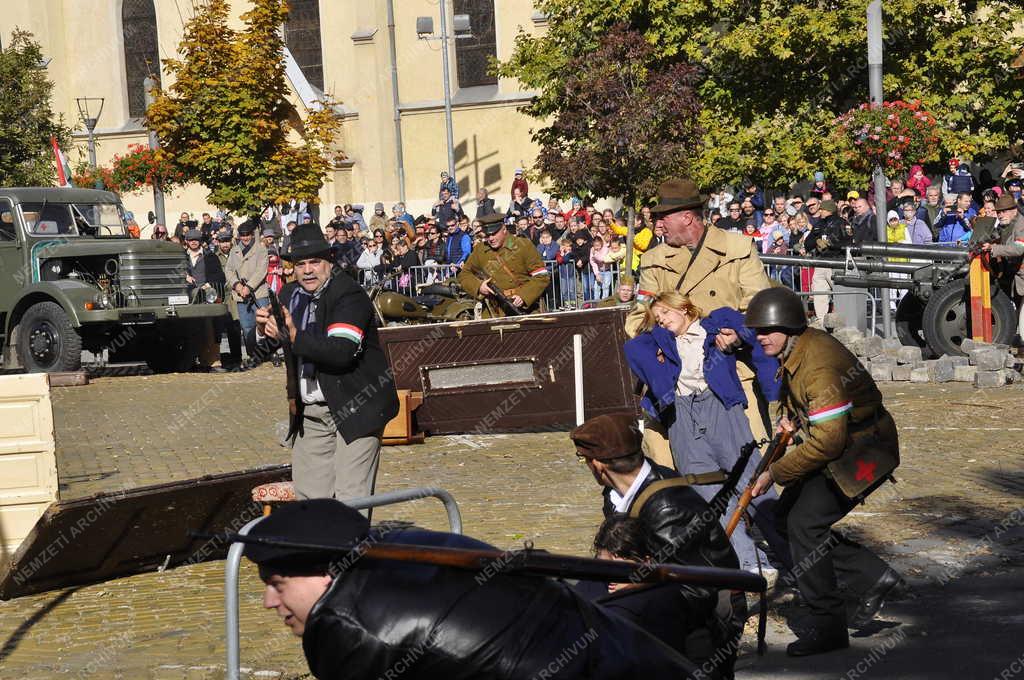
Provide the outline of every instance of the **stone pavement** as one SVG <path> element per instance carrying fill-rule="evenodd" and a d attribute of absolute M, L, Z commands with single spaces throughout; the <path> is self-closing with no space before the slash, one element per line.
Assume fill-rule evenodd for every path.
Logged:
<path fill-rule="evenodd" d="M 786 608 L 772 611 L 769 656 L 760 658 L 744 647 L 738 678 L 807 677 L 996 677 L 1021 656 L 1021 572 L 1024 478 L 1021 474 L 1024 390 L 1016 386 L 981 392 L 966 385 L 902 385 L 885 386 L 886 399 L 900 427 L 904 453 L 898 485 L 882 488 L 845 525 L 888 558 L 910 579 L 918 598 L 888 606 L 874 635 L 854 639 L 851 651 L 795 662 L 784 657 L 784 644 L 793 638 L 785 624 Z M 53 391 L 61 498 L 80 498 L 94 493 L 288 461 L 287 451 L 278 444 L 284 415 L 281 371 L 268 366 L 244 374 L 105 377 L 87 386 Z M 0 603 L 0 678 L 220 678 L 224 671 L 222 563 L 210 563 Z M 539 434 L 437 437 L 422 445 L 385 448 L 378 483 L 379 491 L 427 485 L 448 488 L 459 502 L 466 532 L 505 549 L 526 541 L 553 550 L 585 555 L 600 517 L 596 487 L 586 468 L 576 461 L 564 432 Z M 306 674 L 299 642 L 284 630 L 274 614 L 260 609 L 261 586 L 252 567 L 244 563 L 241 578 L 241 631 L 244 678 L 299 678 Z M 404 519 L 437 529 L 446 527 L 444 511 L 433 498 L 375 512 L 375 520 Z"/>

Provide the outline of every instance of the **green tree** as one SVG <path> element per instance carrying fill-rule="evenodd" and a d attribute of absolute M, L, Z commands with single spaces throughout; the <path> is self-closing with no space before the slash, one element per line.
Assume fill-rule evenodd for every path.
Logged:
<path fill-rule="evenodd" d="M 571 60 L 593 52 L 619 21 L 641 32 L 653 49 L 646 67 L 657 72 L 683 59 L 701 67 L 699 123 L 705 139 L 691 166 L 694 178 L 706 188 L 750 176 L 771 187 L 809 179 L 814 170 L 822 169 L 842 185 L 867 184 L 867 175 L 844 165 L 841 145 L 833 133 L 837 116 L 868 99 L 865 0 L 539 0 L 538 9 L 549 16 L 547 33 L 538 37 L 519 34 L 513 56 L 499 66 L 500 75 L 519 78 L 525 86 L 540 92 L 530 112 L 543 118 L 558 113 L 558 92 L 571 73 L 564 69 Z M 1017 144 L 1024 121 L 1024 80 L 1010 66 L 1024 43 L 1018 28 L 1024 20 L 1024 7 L 1006 0 L 885 0 L 885 99 L 920 99 L 940 122 L 940 154 L 984 160 Z"/>
<path fill-rule="evenodd" d="M 53 114 L 51 104 L 53 85 L 47 77 L 41 48 L 33 39 L 31 33 L 15 29 L 8 47 L 0 53 L 0 186 L 52 186 L 56 176 L 56 166 L 50 138 L 55 137 L 62 148 L 69 149 L 71 130 L 63 124 L 62 118 Z"/>
<path fill-rule="evenodd" d="M 215 205 L 237 212 L 255 214 L 269 204 L 297 199 L 315 203 L 332 163 L 330 156 L 341 124 L 328 100 L 301 118 L 289 101 L 283 61 L 284 45 L 280 27 L 287 18 L 287 4 L 282 0 L 254 0 L 252 9 L 241 16 L 244 27 L 240 32 L 230 28 L 228 0 L 209 0 L 186 25 L 179 58 L 163 61 L 174 82 L 165 92 L 157 92 L 154 103 L 147 110 L 147 121 L 160 137 L 162 153 L 167 154 L 187 180 L 199 182 L 209 190 L 208 200 Z"/>

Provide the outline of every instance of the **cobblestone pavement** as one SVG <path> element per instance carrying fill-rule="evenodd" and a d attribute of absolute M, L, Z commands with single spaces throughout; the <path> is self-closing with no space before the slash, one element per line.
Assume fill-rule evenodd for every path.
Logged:
<path fill-rule="evenodd" d="M 769 656 L 759 659 L 745 645 L 737 677 L 992 677 L 1021 657 L 1021 571 L 1024 481 L 1022 448 L 1024 391 L 1016 386 L 982 392 L 960 384 L 943 385 L 886 385 L 886 399 L 900 426 L 903 456 L 898 485 L 882 488 L 844 526 L 888 557 L 909 579 L 918 598 L 888 606 L 874 635 L 854 639 L 850 651 L 795 664 L 781 652 L 792 636 L 785 624 L 786 608 L 772 612 Z M 279 443 L 284 412 L 281 371 L 267 366 L 244 374 L 105 377 L 85 387 L 57 389 L 53 394 L 62 500 L 106 491 L 284 462 L 289 454 Z M 0 603 L 0 678 L 220 678 L 224 672 L 222 562 L 132 577 L 70 591 L 53 592 Z M 436 484 L 451 491 L 459 502 L 466 532 L 505 549 L 527 540 L 547 549 L 585 555 L 600 517 L 597 489 L 586 468 L 577 462 L 565 433 L 438 437 L 420 445 L 384 449 L 378 491 Z M 244 678 L 299 678 L 306 671 L 298 642 L 260 604 L 261 586 L 252 567 L 245 562 L 241 576 L 241 631 Z M 401 519 L 438 529 L 446 527 L 444 511 L 434 499 L 376 511 L 374 520 Z M 978 667 L 976 636 L 985 641 L 985 673 L 975 673 Z"/>

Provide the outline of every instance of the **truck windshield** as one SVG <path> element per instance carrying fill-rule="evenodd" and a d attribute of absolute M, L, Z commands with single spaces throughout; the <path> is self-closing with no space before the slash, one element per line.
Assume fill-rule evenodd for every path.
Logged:
<path fill-rule="evenodd" d="M 48 202 L 44 203 L 22 203 L 21 207 L 29 234 L 33 236 L 51 236 L 55 235 L 68 236 L 120 237 L 128 237 L 124 222 L 121 208 L 118 204 L 100 203 L 82 203 L 76 204 Z"/>

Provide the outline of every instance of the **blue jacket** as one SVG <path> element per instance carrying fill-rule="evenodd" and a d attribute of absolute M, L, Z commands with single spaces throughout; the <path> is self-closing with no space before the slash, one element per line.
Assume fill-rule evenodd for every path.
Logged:
<path fill-rule="evenodd" d="M 751 347 L 750 356 L 761 391 L 769 401 L 777 401 L 781 384 L 777 377 L 779 363 L 776 358 L 768 357 L 757 342 L 755 332 L 743 326 L 743 315 L 734 309 L 723 307 L 713 311 L 700 322 L 707 334 L 704 346 L 704 376 L 709 388 L 727 409 L 739 403 L 746 407 L 747 401 L 736 370 L 737 353 L 725 354 L 714 345 L 715 337 L 721 328 L 734 328 L 745 344 Z M 659 325 L 650 331 L 643 333 L 625 343 L 624 353 L 632 371 L 649 389 L 642 401 L 644 410 L 667 425 L 674 420 L 675 391 L 681 364 L 674 335 Z M 665 362 L 658 361 L 657 353 L 660 348 Z"/>
<path fill-rule="evenodd" d="M 460 264 L 467 259 L 472 249 L 472 241 L 469 235 L 464 232 L 460 229 L 457 229 L 454 234 L 447 235 L 445 241 L 445 262 L 449 264 Z"/>

